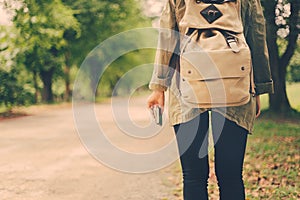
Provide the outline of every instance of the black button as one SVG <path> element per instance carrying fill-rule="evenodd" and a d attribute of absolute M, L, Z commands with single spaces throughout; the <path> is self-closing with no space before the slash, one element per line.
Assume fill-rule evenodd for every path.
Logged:
<path fill-rule="evenodd" d="M 245 69 L 244 65 L 243 67 L 242 65 L 241 70 L 244 71 Z"/>
<path fill-rule="evenodd" d="M 193 72 L 190 70 L 188 70 L 188 74 L 191 74 Z"/>
<path fill-rule="evenodd" d="M 196 0 L 196 3 L 199 4 L 201 3 L 201 0 Z"/>

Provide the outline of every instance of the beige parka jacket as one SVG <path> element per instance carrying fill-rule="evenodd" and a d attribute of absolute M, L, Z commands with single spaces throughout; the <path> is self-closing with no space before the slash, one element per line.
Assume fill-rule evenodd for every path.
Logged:
<path fill-rule="evenodd" d="M 254 73 L 255 90 L 257 95 L 268 93 L 273 93 L 273 83 L 270 72 L 268 52 L 266 42 L 265 20 L 264 18 L 260 0 L 241 0 L 241 15 L 244 28 L 244 34 L 251 51 L 253 69 Z M 168 108 L 170 124 L 173 125 L 186 122 L 192 119 L 198 115 L 208 110 L 209 109 L 197 108 L 192 108 L 184 104 L 180 97 L 180 92 L 178 86 L 178 72 L 176 71 L 170 75 L 162 79 L 158 74 L 160 66 L 170 66 L 174 68 L 179 68 L 179 61 L 176 56 L 172 56 L 178 42 L 175 36 L 165 31 L 160 31 L 159 40 L 167 43 L 166 47 L 162 50 L 158 49 L 156 55 L 154 71 L 149 86 L 150 90 L 168 90 L 169 95 L 168 102 Z M 240 126 L 246 129 L 251 133 L 253 129 L 253 125 L 256 113 L 256 98 L 252 97 L 250 101 L 246 104 L 241 106 L 221 108 L 214 108 L 210 110 L 220 113 L 228 119 L 235 122 Z M 184 27 L 180 27 L 180 22 L 185 12 L 185 0 L 167 0 L 167 2 L 162 13 L 160 20 L 160 28 L 165 29 L 177 30 L 183 35 L 185 31 Z"/>

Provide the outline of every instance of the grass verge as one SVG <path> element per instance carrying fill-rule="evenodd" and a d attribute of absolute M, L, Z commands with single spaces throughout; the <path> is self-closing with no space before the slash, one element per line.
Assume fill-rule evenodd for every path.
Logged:
<path fill-rule="evenodd" d="M 254 134 L 249 137 L 245 162 L 244 176 L 245 184 L 247 189 L 248 199 L 279 199 L 283 200 L 288 199 L 300 199 L 300 190 L 299 192 L 300 185 L 298 180 L 300 167 L 300 157 L 299 153 L 300 143 L 300 123 L 278 123 L 277 121 L 261 119 L 257 121 L 255 128 Z"/>

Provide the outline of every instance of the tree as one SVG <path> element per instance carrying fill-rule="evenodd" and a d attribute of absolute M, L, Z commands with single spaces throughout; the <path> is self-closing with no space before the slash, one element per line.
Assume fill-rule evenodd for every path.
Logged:
<path fill-rule="evenodd" d="M 71 81 L 70 72 L 72 67 L 79 66 L 90 51 L 104 40 L 115 34 L 134 27 L 143 26 L 146 19 L 142 17 L 137 0 L 130 0 L 126 1 L 120 0 L 105 1 L 99 0 L 92 0 L 88 1 L 84 0 L 73 1 L 67 0 L 56 0 L 52 1 L 40 0 L 25 0 L 21 3 L 17 0 L 3 0 L 3 5 L 16 11 L 12 21 L 18 30 L 19 36 L 16 44 L 21 50 L 16 59 L 19 66 L 25 65 L 27 70 L 31 73 L 32 83 L 36 92 L 36 101 L 39 89 L 38 83 L 40 78 L 43 85 L 42 98 L 44 102 L 50 102 L 53 100 L 52 87 L 52 82 L 62 77 L 65 81 L 65 100 L 69 99 L 71 93 Z M 92 81 L 97 81 L 97 77 L 92 77 Z M 99 58 L 95 56 L 95 63 Z M 94 75 L 91 70 L 90 75 Z"/>
<path fill-rule="evenodd" d="M 264 8 L 264 14 L 266 19 L 267 37 L 267 42 L 269 51 L 271 71 L 272 71 L 272 77 L 274 81 L 274 87 L 275 93 L 270 95 L 269 101 L 270 107 L 270 111 L 278 113 L 288 113 L 293 110 L 290 105 L 287 95 L 286 90 L 286 78 L 287 68 L 297 46 L 297 40 L 299 36 L 299 0 L 261 0 Z M 278 42 L 278 35 L 286 39 L 287 42 L 286 47 L 282 54 L 280 54 Z"/>
<path fill-rule="evenodd" d="M 16 34 L 14 32 L 14 28 L 10 27 L 0 26 L 0 105 L 4 105 L 9 111 L 14 105 L 23 105 L 32 103 L 32 96 L 28 90 L 24 87 L 26 80 L 20 73 L 19 69 L 16 69 L 14 59 L 19 50 L 19 49 L 15 47 L 14 42 L 16 38 Z"/>
<path fill-rule="evenodd" d="M 23 87 L 18 81 L 17 76 L 18 78 L 18 72 L 14 69 L 10 71 L 7 71 L 0 68 L 0 78 L 1 82 L 0 87 L 0 105 L 4 104 L 9 111 L 12 107 L 18 105 L 22 105 L 31 104 L 32 102 L 32 96 L 30 92 L 26 91 Z"/>
<path fill-rule="evenodd" d="M 44 0 L 40 1 L 30 0 L 25 0 L 20 8 L 16 9 L 16 14 L 12 21 L 19 31 L 19 35 L 17 43 L 18 46 L 22 47 L 22 51 L 17 56 L 18 63 L 22 63 L 26 65 L 27 70 L 33 73 L 35 88 L 36 86 L 36 77 L 38 74 L 43 83 L 42 100 L 45 102 L 52 102 L 53 100 L 52 84 L 55 77 L 62 73 L 62 66 L 64 62 L 63 50 L 66 45 L 66 41 L 63 37 L 65 31 L 70 29 L 77 30 L 79 29 L 79 25 L 73 14 L 73 10 L 72 10 L 62 4 L 61 0 L 48 1 Z"/>
<path fill-rule="evenodd" d="M 91 1 L 81 0 L 76 1 L 68 0 L 63 0 L 63 3 L 71 8 L 74 12 L 74 16 L 80 24 L 80 37 L 76 38 L 71 37 L 65 38 L 68 43 L 65 50 L 66 60 L 66 65 L 65 76 L 68 77 L 68 72 L 70 71 L 70 67 L 75 66 L 79 66 L 83 61 L 90 51 L 106 39 L 116 34 L 128 29 L 144 26 L 145 24 L 150 25 L 149 20 L 142 16 L 138 1 L 134 0 L 89 0 Z M 92 67 L 100 63 L 99 60 L 102 57 L 109 56 L 109 54 L 114 53 L 113 49 L 109 52 L 103 52 L 103 55 L 94 55 L 94 57 L 89 59 L 90 69 L 89 76 L 91 79 L 90 85 L 93 87 L 97 86 L 98 77 L 93 76 L 93 70 L 98 70 L 99 67 L 105 67 L 103 66 Z M 108 70 L 112 73 L 107 75 L 106 82 L 111 88 L 116 82 L 122 72 L 126 70 L 122 65 L 120 60 L 120 65 L 112 70 Z M 71 82 L 66 81 L 66 87 L 70 89 L 69 84 Z M 66 32 L 66 35 L 72 35 L 72 32 Z M 95 87 L 93 91 L 97 91 Z M 66 89 L 67 92 L 70 91 Z"/>

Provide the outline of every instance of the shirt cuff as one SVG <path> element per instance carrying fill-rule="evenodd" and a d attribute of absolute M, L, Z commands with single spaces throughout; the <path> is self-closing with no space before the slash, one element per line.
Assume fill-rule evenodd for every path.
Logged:
<path fill-rule="evenodd" d="M 256 88 L 255 86 L 256 95 L 259 95 L 267 93 L 272 94 L 274 93 L 273 82 L 272 80 L 271 82 L 270 82 L 255 84 Z"/>
<path fill-rule="evenodd" d="M 162 91 L 166 91 L 167 89 L 167 87 L 157 84 L 153 83 L 150 83 L 149 85 L 149 89 L 154 91 L 157 90 Z"/>

